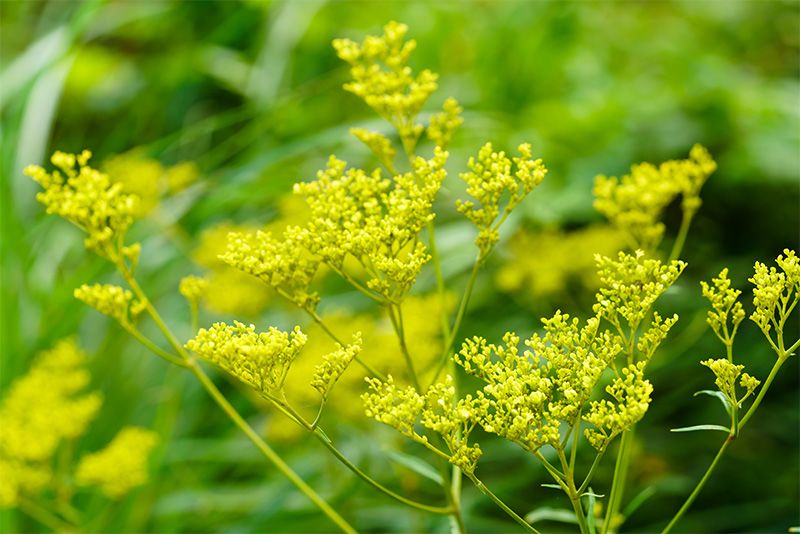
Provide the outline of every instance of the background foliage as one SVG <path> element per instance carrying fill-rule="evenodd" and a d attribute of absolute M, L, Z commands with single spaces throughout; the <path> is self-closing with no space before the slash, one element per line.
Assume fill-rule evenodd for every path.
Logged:
<path fill-rule="evenodd" d="M 691 397 L 714 379 L 698 362 L 722 351 L 705 324 L 698 283 L 730 265 L 733 282 L 746 291 L 754 260 L 768 261 L 800 240 L 800 105 L 800 8 L 796 2 L 579 2 L 469 1 L 463 2 L 186 2 L 170 1 L 1 2 L 0 11 L 2 146 L 2 300 L 0 384 L 4 389 L 26 369 L 36 352 L 75 332 L 93 355 L 94 384 L 106 397 L 105 409 L 80 448 L 92 451 L 109 440 L 122 422 L 155 428 L 165 441 L 154 460 L 152 482 L 120 503 L 108 528 L 129 531 L 313 531 L 330 526 L 290 484 L 272 471 L 194 383 L 149 354 L 110 321 L 75 301 L 71 292 L 79 283 L 111 279 L 108 265 L 84 252 L 80 234 L 58 219 L 45 217 L 34 201 L 35 184 L 20 173 L 25 164 L 44 161 L 53 150 L 93 149 L 96 163 L 131 173 L 127 180 L 144 191 L 170 167 L 186 161 L 193 185 L 160 199 L 133 232 L 143 242 L 142 281 L 180 333 L 189 338 L 188 314 L 176 288 L 181 275 L 214 271 L 213 235 L 203 232 L 222 223 L 260 225 L 303 216 L 302 206 L 285 199 L 294 182 L 310 179 L 331 152 L 354 163 L 372 164 L 347 128 L 376 122 L 368 109 L 340 88 L 348 73 L 329 45 L 334 37 L 360 38 L 392 19 L 407 23 L 419 45 L 413 65 L 439 72 L 441 88 L 431 109 L 451 94 L 465 107 L 465 124 L 454 140 L 437 222 L 447 282 L 459 292 L 473 255 L 470 228 L 451 209 L 460 170 L 485 139 L 507 149 L 529 140 L 551 169 L 545 184 L 525 202 L 503 233 L 501 248 L 481 276 L 462 334 L 496 339 L 508 328 L 527 336 L 556 308 L 580 315 L 588 312 L 592 294 L 579 280 L 556 281 L 553 291 L 535 292 L 528 281 L 509 285 L 508 270 L 548 277 L 533 257 L 553 269 L 588 259 L 603 240 L 585 239 L 566 251 L 552 232 L 580 230 L 600 219 L 590 206 L 593 176 L 624 173 L 631 163 L 685 157 L 694 141 L 706 145 L 720 164 L 702 193 L 704 200 L 683 255 L 690 266 L 661 308 L 682 315 L 671 340 L 653 363 L 654 401 L 639 429 L 632 494 L 650 487 L 656 493 L 625 526 L 630 531 L 652 531 L 678 507 L 709 461 L 718 440 L 705 434 L 670 434 L 668 428 L 724 419 L 716 402 Z M 780 376 L 751 426 L 744 432 L 681 526 L 688 531 L 781 531 L 798 522 L 798 376 L 796 359 Z M 283 430 L 289 423 L 259 409 L 236 384 L 217 379 L 239 409 L 275 440 L 292 465 L 361 529 L 379 531 L 446 530 L 446 519 L 423 517 L 375 494 L 344 470 L 316 444 Z M 487 483 L 517 511 L 566 507 L 558 493 L 538 485 L 546 480 L 540 466 L 509 444 L 482 436 L 486 452 L 480 468 Z M 346 451 L 381 480 L 398 480 L 403 490 L 436 499 L 435 487 L 387 455 L 392 432 L 360 417 L 355 396 L 343 401 L 348 418 L 328 423 Z M 201 323 L 242 316 L 265 328 L 305 322 L 300 314 L 274 301 L 245 311 L 204 310 Z M 476 531 L 512 530 L 504 515 L 469 486 L 463 495 L 467 522 Z M 737 358 L 762 379 L 774 360 L 754 325 L 748 323 L 738 339 Z M 321 311 L 370 317 L 364 299 L 333 283 Z M 29 530 L 36 525 L 12 512 L 1 512 L 0 531 Z M 79 504 L 89 512 L 102 509 L 103 499 L 85 494 Z M 231 300 L 242 282 L 221 279 L 222 292 Z M 668 210 L 668 227 L 675 231 L 680 211 Z M 419 287 L 431 288 L 434 276 L 426 271 Z M 251 288 L 247 294 L 266 302 L 272 298 Z M 420 306 L 415 319 L 424 324 L 426 307 Z M 550 531 L 571 527 L 545 522 Z"/>

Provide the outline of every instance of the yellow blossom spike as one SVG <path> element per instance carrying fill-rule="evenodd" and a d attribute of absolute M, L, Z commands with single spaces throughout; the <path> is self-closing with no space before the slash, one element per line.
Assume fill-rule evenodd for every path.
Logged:
<path fill-rule="evenodd" d="M 130 323 L 130 319 L 143 311 L 143 303 L 134 300 L 132 292 L 115 285 L 100 284 L 89 285 L 85 284 L 73 291 L 75 297 L 101 313 L 110 317 L 125 325 Z"/>
<path fill-rule="evenodd" d="M 640 325 L 656 301 L 667 289 L 673 285 L 686 266 L 685 262 L 678 260 L 663 265 L 660 260 L 646 258 L 643 251 L 637 250 L 634 255 L 619 253 L 616 259 L 596 255 L 596 261 L 601 282 L 601 288 L 597 294 L 597 302 L 594 306 L 594 312 L 619 328 L 622 323 L 619 319 L 624 319 L 633 331 Z"/>
<path fill-rule="evenodd" d="M 629 234 L 634 247 L 650 251 L 654 250 L 662 239 L 665 228 L 661 220 L 663 211 L 677 195 L 681 194 L 684 217 L 692 217 L 701 204 L 699 193 L 706 180 L 716 169 L 716 164 L 706 149 L 696 144 L 690 151 L 689 159 L 667 161 L 658 166 L 648 163 L 643 163 L 632 166 L 631 173 L 620 178 L 615 177 L 597 176 L 594 184 L 595 208 L 615 226 Z"/>
<path fill-rule="evenodd" d="M 784 249 L 783 254 L 778 256 L 775 260 L 780 270 L 759 262 L 755 262 L 754 275 L 748 280 L 754 285 L 753 294 L 753 302 L 755 309 L 749 318 L 756 323 L 775 348 L 775 343 L 771 340 L 770 331 L 774 328 L 779 336 L 783 335 L 782 325 L 785 324 L 800 299 L 800 259 L 795 251 L 790 249 Z M 783 358 L 789 355 L 778 354 Z"/>
<path fill-rule="evenodd" d="M 256 332 L 255 326 L 241 323 L 237 321 L 232 325 L 217 322 L 210 329 L 200 329 L 195 337 L 186 343 L 186 348 L 220 367 L 257 391 L 268 396 L 280 395 L 290 366 L 299 353 L 307 339 L 298 326 L 290 334 L 273 327 L 266 332 Z"/>
<path fill-rule="evenodd" d="M 640 362 L 628 366 L 622 369 L 622 376 L 618 377 L 606 388 L 606 392 L 614 398 L 613 402 L 605 399 L 591 402 L 587 413 L 583 416 L 583 420 L 595 426 L 585 430 L 585 436 L 591 445 L 599 451 L 604 450 L 613 438 L 634 426 L 645 414 L 649 407 L 653 388 L 651 383 L 642 376 L 646 362 Z"/>
<path fill-rule="evenodd" d="M 475 242 L 479 249 L 481 260 L 487 256 L 499 239 L 499 227 L 510 213 L 544 178 L 547 171 L 541 159 L 532 159 L 530 144 L 519 145 L 520 157 L 514 157 L 513 161 L 503 152 L 494 152 L 491 142 L 486 144 L 480 150 L 477 158 L 471 157 L 468 163 L 470 171 L 459 176 L 467 183 L 467 192 L 475 201 L 456 200 L 456 209 L 474 223 L 479 232 Z M 507 198 L 501 212 L 501 203 L 505 196 Z"/>
<path fill-rule="evenodd" d="M 434 115 L 431 119 L 427 131 L 427 136 L 438 146 L 445 149 L 449 144 L 455 131 L 463 124 L 463 119 L 461 116 L 463 109 L 454 98 L 447 98 L 443 105 L 443 111 Z"/>
<path fill-rule="evenodd" d="M 197 303 L 203 298 L 208 288 L 209 280 L 205 277 L 201 277 L 193 275 L 189 275 L 181 279 L 179 286 L 179 291 L 184 298 L 191 303 Z"/>
<path fill-rule="evenodd" d="M 311 383 L 312 387 L 319 391 L 322 396 L 326 397 L 350 364 L 360 352 L 362 348 L 362 344 L 361 333 L 359 332 L 354 335 L 351 343 L 346 346 L 339 346 L 338 349 L 323 356 L 322 363 L 316 367 Z"/>
<path fill-rule="evenodd" d="M 56 214 L 68 220 L 86 232 L 88 236 L 85 240 L 86 247 L 102 256 L 116 260 L 116 245 L 121 240 L 132 223 L 137 209 L 138 200 L 136 196 L 124 193 L 120 183 L 113 183 L 107 175 L 86 165 L 92 153 L 85 151 L 78 155 L 56 152 L 50 160 L 58 168 L 49 174 L 43 167 L 33 165 L 26 168 L 25 173 L 30 176 L 45 189 L 37 194 L 36 199 L 45 206 L 48 213 Z"/>
<path fill-rule="evenodd" d="M 711 302 L 712 310 L 707 312 L 707 322 L 715 333 L 725 345 L 732 344 L 739 325 L 744 318 L 745 314 L 742 304 L 737 300 L 742 291 L 731 288 L 731 282 L 728 276 L 728 269 L 724 268 L 717 277 L 712 279 L 713 286 L 701 280 L 702 295 Z"/>
<path fill-rule="evenodd" d="M 132 489 L 146 483 L 148 479 L 148 471 L 147 467 L 148 457 L 158 441 L 155 433 L 147 429 L 136 427 L 125 427 L 118 433 L 107 447 L 100 451 L 83 456 L 78 464 L 76 472 L 76 481 L 79 486 L 98 486 L 105 495 L 112 499 L 118 499 L 124 496 Z"/>
<path fill-rule="evenodd" d="M 409 56 L 416 46 L 416 42 L 412 40 L 404 41 L 408 28 L 405 24 L 390 22 L 385 26 L 383 35 L 379 37 L 367 36 L 360 45 L 348 39 L 337 39 L 332 43 L 340 59 L 350 64 L 352 81 L 344 85 L 344 89 L 357 96 L 397 129 L 407 153 L 411 153 L 424 129 L 423 125 L 416 123 L 416 118 L 429 97 L 437 88 L 437 74 L 425 69 L 415 76 L 408 64 Z"/>

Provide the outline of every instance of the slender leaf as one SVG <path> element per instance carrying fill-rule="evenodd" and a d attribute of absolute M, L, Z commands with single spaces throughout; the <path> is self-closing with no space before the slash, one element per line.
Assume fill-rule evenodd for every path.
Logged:
<path fill-rule="evenodd" d="M 575 513 L 571 510 L 565 509 L 560 509 L 549 507 L 541 507 L 526 514 L 525 519 L 527 522 L 532 524 L 537 522 L 546 521 L 552 521 L 564 523 L 574 524 L 578 523 Z"/>
<path fill-rule="evenodd" d="M 687 427 L 676 428 L 669 431 L 674 432 L 688 432 L 708 430 L 715 430 L 724 432 L 729 433 L 730 429 L 726 427 L 719 425 L 715 425 L 707 424 L 705 425 L 699 425 Z"/>
<path fill-rule="evenodd" d="M 625 518 L 629 517 L 647 500 L 656 493 L 656 487 L 653 485 L 647 487 L 635 496 L 625 508 L 622 513 Z"/>
<path fill-rule="evenodd" d="M 595 534 L 596 530 L 595 527 L 595 497 L 599 495 L 596 495 L 589 487 L 589 491 L 585 492 L 582 496 L 587 496 L 589 497 L 587 505 L 587 526 L 590 534 Z"/>
<path fill-rule="evenodd" d="M 560 490 L 562 489 L 560 485 L 556 484 L 545 483 L 541 484 L 542 487 L 551 488 Z"/>
<path fill-rule="evenodd" d="M 701 394 L 712 396 L 718 398 L 723 405 L 726 411 L 730 416 L 731 412 L 731 406 L 730 402 L 726 396 L 722 392 L 715 390 L 702 390 L 696 392 L 693 396 L 697 396 Z"/>
<path fill-rule="evenodd" d="M 396 451 L 390 451 L 387 451 L 388 455 L 392 460 L 401 465 L 428 479 L 433 481 L 439 485 L 443 486 L 444 482 L 442 477 L 436 469 L 428 463 L 416 457 Z"/>

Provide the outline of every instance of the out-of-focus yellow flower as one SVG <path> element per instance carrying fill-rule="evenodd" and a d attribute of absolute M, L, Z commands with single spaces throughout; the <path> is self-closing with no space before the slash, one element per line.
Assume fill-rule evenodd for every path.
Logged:
<path fill-rule="evenodd" d="M 50 480 L 50 461 L 58 446 L 63 440 L 74 439 L 83 434 L 101 406 L 102 398 L 98 393 L 80 393 L 87 385 L 90 378 L 85 366 L 87 358 L 71 338 L 58 342 L 53 349 L 43 352 L 37 359 L 27 374 L 15 381 L 0 405 L 0 470 L 3 488 L 0 492 L 0 505 L 14 505 L 20 493 L 34 493 L 42 489 Z"/>
<path fill-rule="evenodd" d="M 104 171 L 110 176 L 113 182 L 121 184 L 123 189 L 127 193 L 137 195 L 139 201 L 135 215 L 139 217 L 145 216 L 153 210 L 161 197 L 165 174 L 165 169 L 159 161 L 148 157 L 142 149 L 136 149 L 108 158 L 102 166 Z"/>
<path fill-rule="evenodd" d="M 76 480 L 79 485 L 86 486 L 98 486 L 107 497 L 118 500 L 134 488 L 145 484 L 148 478 L 147 462 L 151 451 L 158 441 L 155 433 L 146 429 L 137 427 L 125 427 L 118 433 L 107 447 L 100 451 L 86 455 L 79 462 L 76 473 Z"/>
<path fill-rule="evenodd" d="M 177 164 L 166 169 L 166 182 L 169 192 L 174 193 L 184 190 L 195 182 L 196 182 L 200 175 L 199 169 L 195 163 L 191 161 L 185 161 Z"/>
<path fill-rule="evenodd" d="M 498 271 L 496 281 L 500 289 L 507 292 L 522 293 L 535 300 L 555 297 L 567 291 L 571 284 L 576 284 L 580 289 L 597 290 L 600 282 L 596 272 L 594 254 L 609 256 L 624 248 L 626 243 L 624 236 L 620 231 L 606 225 L 596 225 L 569 232 L 552 230 L 535 233 L 525 230 L 518 231 L 511 239 L 508 248 L 509 258 Z"/>

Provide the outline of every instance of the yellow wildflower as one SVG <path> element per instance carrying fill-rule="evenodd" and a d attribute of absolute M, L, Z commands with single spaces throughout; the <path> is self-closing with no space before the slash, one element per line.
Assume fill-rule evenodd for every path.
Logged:
<path fill-rule="evenodd" d="M 134 299 L 132 292 L 115 285 L 100 284 L 89 285 L 85 284 L 74 290 L 74 296 L 99 312 L 112 318 L 124 325 L 130 324 L 132 318 L 134 318 L 144 310 L 145 303 Z"/>

